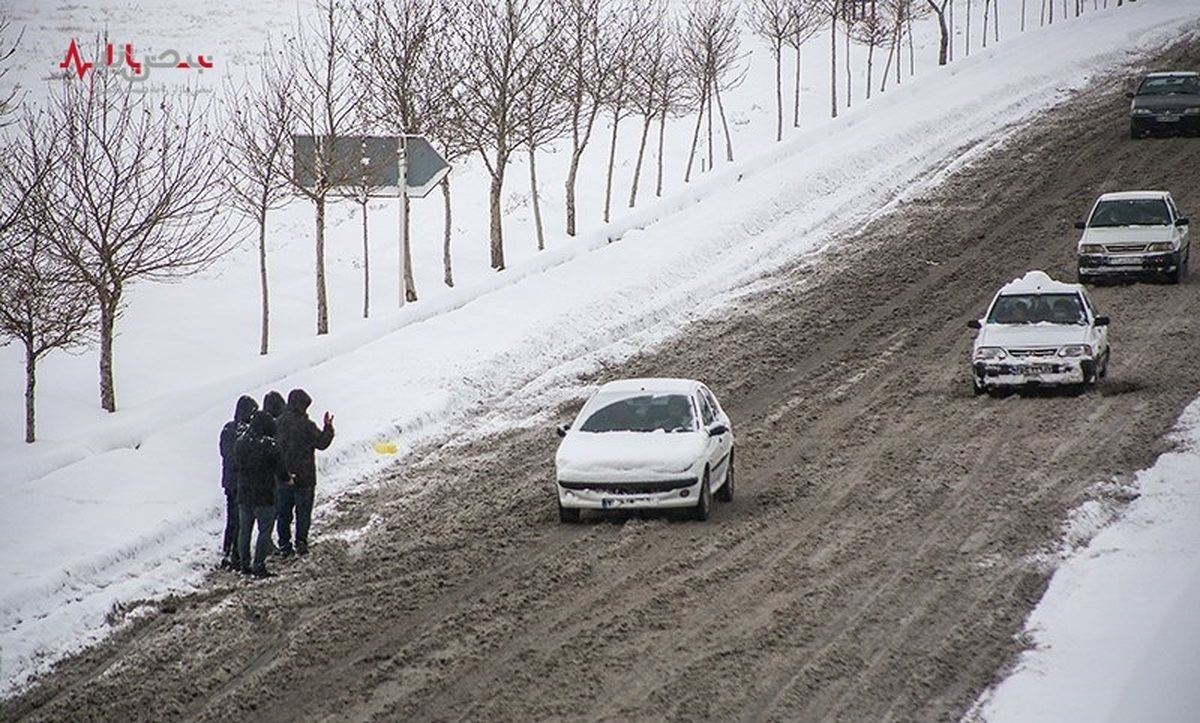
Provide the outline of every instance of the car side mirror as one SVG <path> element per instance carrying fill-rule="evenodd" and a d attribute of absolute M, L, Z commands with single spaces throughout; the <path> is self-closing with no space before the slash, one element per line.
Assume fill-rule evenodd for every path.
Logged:
<path fill-rule="evenodd" d="M 1094 326 L 1107 326 L 1110 322 L 1110 318 L 1106 315 L 1102 315 L 1095 317 L 1094 322 Z"/>
<path fill-rule="evenodd" d="M 972 319 L 967 322 L 967 328 L 978 330 L 982 328 L 982 323 L 977 319 Z"/>
<path fill-rule="evenodd" d="M 1081 229 L 1081 230 L 1086 228 L 1086 222 L 1082 221 L 1076 221 L 1074 225 L 1075 229 Z"/>
<path fill-rule="evenodd" d="M 570 428 L 570 424 L 559 424 L 555 429 L 556 433 L 560 438 L 566 436 L 567 432 Z"/>
<path fill-rule="evenodd" d="M 708 430 L 708 435 L 711 437 L 717 437 L 726 434 L 729 430 L 727 426 L 723 424 L 717 424 Z"/>
<path fill-rule="evenodd" d="M 1177 219 L 1175 225 L 1178 226 L 1189 226 L 1189 221 L 1187 217 L 1182 217 Z"/>
<path fill-rule="evenodd" d="M 1135 93 L 1132 91 L 1128 91 L 1125 93 L 1125 97 L 1131 99 L 1135 97 Z"/>

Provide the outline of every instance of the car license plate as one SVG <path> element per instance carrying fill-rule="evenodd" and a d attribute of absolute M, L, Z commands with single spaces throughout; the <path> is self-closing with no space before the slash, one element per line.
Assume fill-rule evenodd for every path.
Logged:
<path fill-rule="evenodd" d="M 1110 257 L 1107 262 L 1111 265 L 1119 265 L 1123 266 L 1142 265 L 1142 259 L 1139 257 Z"/>
<path fill-rule="evenodd" d="M 1159 122 L 1175 122 L 1179 121 L 1181 117 L 1177 115 L 1164 114 L 1157 116 L 1156 120 Z"/>
<path fill-rule="evenodd" d="M 1024 370 L 1027 375 L 1036 375 L 1050 373 L 1054 373 L 1054 366 L 1046 364 L 1035 364 L 1033 365 L 1028 365 Z"/>

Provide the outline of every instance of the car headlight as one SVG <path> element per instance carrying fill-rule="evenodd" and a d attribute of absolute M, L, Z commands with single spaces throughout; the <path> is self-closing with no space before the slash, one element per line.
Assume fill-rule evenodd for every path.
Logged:
<path fill-rule="evenodd" d="M 1147 250 L 1151 252 L 1167 252 L 1175 250 L 1175 244 L 1172 242 L 1156 242 L 1148 245 Z"/>
<path fill-rule="evenodd" d="M 1146 108 L 1140 108 L 1136 107 L 1131 110 L 1133 115 L 1153 115 L 1153 110 Z"/>
<path fill-rule="evenodd" d="M 1097 254 L 1103 254 L 1105 251 L 1103 245 L 1099 244 L 1082 244 L 1079 248 L 1079 253 L 1084 255 Z"/>
<path fill-rule="evenodd" d="M 980 360 L 996 360 L 1005 358 L 1007 355 L 1003 348 L 995 347 L 980 347 L 975 352 L 975 359 Z"/>
<path fill-rule="evenodd" d="M 1186 115 L 1195 115 L 1200 114 L 1200 107 L 1191 107 L 1184 110 L 1183 113 Z"/>
<path fill-rule="evenodd" d="M 1069 357 L 1092 356 L 1092 350 L 1090 345 L 1084 344 L 1078 344 L 1074 345 L 1067 345 L 1060 348 L 1058 355 L 1062 357 Z"/>

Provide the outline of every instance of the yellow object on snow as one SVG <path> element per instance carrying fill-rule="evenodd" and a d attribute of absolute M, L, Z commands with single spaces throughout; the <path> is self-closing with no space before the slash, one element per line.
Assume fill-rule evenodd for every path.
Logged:
<path fill-rule="evenodd" d="M 396 444 L 388 442 L 377 442 L 374 446 L 375 451 L 380 454 L 394 454 L 397 452 L 397 448 Z"/>

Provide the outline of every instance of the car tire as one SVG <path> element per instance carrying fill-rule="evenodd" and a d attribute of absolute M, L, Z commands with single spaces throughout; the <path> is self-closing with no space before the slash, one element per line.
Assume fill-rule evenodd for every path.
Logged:
<path fill-rule="evenodd" d="M 725 504 L 733 501 L 735 492 L 735 469 L 734 464 L 735 460 L 733 450 L 731 450 L 727 469 L 725 482 L 721 487 L 716 494 L 717 499 Z"/>
<path fill-rule="evenodd" d="M 706 468 L 701 484 L 696 506 L 693 511 L 693 518 L 698 521 L 704 521 L 708 520 L 711 514 L 713 499 L 710 484 L 709 472 Z"/>
<path fill-rule="evenodd" d="M 1136 126 L 1131 125 L 1130 130 L 1130 136 L 1131 140 L 1136 140 L 1140 139 L 1142 135 Z"/>
<path fill-rule="evenodd" d="M 562 506 L 561 501 L 558 506 L 559 512 L 559 518 L 561 523 L 568 524 L 578 523 L 581 518 L 581 510 L 577 508 L 567 508 Z"/>

